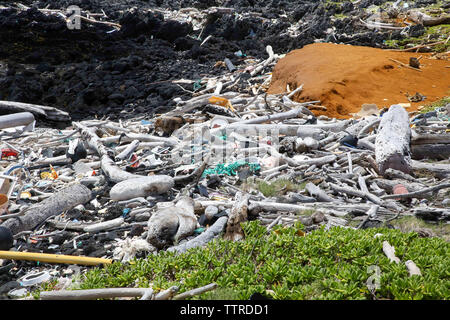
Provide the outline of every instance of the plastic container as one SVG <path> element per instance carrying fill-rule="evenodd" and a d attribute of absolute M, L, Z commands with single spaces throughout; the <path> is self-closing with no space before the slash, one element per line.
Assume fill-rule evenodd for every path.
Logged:
<path fill-rule="evenodd" d="M 26 287 L 29 286 L 35 285 L 46 281 L 50 279 L 50 275 L 47 271 L 43 271 L 41 272 L 28 274 L 21 278 L 20 277 L 19 283 L 21 283 L 21 285 Z"/>

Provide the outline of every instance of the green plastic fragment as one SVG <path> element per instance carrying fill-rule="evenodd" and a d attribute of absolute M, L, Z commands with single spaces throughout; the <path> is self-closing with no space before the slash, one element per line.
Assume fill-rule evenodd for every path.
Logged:
<path fill-rule="evenodd" d="M 205 231 L 205 228 L 204 227 L 200 227 L 194 230 L 195 235 L 196 234 L 200 234 Z"/>
<path fill-rule="evenodd" d="M 203 177 L 207 176 L 205 175 L 216 174 L 220 175 L 222 174 L 226 175 L 233 176 L 237 175 L 237 171 L 240 167 L 244 166 L 248 166 L 251 172 L 255 173 L 256 172 L 260 170 L 261 168 L 259 163 L 250 163 L 243 160 L 239 160 L 235 162 L 227 165 L 222 163 L 217 164 L 215 168 L 209 169 L 205 169 L 203 173 Z"/>
<path fill-rule="evenodd" d="M 193 90 L 195 91 L 201 88 L 202 87 L 201 82 L 202 80 L 200 79 L 196 81 L 193 85 Z"/>

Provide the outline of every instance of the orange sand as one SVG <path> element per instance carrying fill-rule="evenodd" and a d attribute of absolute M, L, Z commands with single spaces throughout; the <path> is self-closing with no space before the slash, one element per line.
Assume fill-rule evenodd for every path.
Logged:
<path fill-rule="evenodd" d="M 304 83 L 303 91 L 293 96 L 294 101 L 301 102 L 316 100 L 320 100 L 322 105 L 326 107 L 328 111 L 313 111 L 317 115 L 323 114 L 330 117 L 341 118 L 351 118 L 350 113 L 358 113 L 363 103 L 372 103 L 377 105 L 379 109 L 398 103 L 411 103 L 411 107 L 407 108 L 409 112 L 417 110 L 417 107 L 441 99 L 445 96 L 450 95 L 450 68 L 445 67 L 450 65 L 450 61 L 431 59 L 431 54 L 398 52 L 359 46 L 341 45 L 326 43 L 315 43 L 291 52 L 278 62 L 273 71 L 272 81 L 268 90 L 269 94 L 285 93 L 288 83 L 291 91 Z M 423 56 L 420 60 L 422 72 L 403 67 L 388 59 L 391 58 L 409 65 L 409 57 L 418 57 Z M 425 100 L 421 102 L 409 102 L 406 95 L 414 96 L 417 92 L 426 96 Z"/>

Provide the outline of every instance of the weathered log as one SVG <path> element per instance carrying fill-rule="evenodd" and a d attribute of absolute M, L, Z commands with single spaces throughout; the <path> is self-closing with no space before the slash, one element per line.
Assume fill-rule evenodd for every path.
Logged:
<path fill-rule="evenodd" d="M 231 127 L 238 125 L 245 124 L 257 124 L 275 121 L 279 121 L 292 118 L 297 118 L 300 114 L 305 113 L 305 109 L 308 110 L 303 106 L 284 112 L 261 116 L 259 117 L 246 120 L 235 122 L 231 125 L 228 126 Z M 302 104 L 304 105 L 308 104 L 307 102 L 306 104 Z"/>
<path fill-rule="evenodd" d="M 416 160 L 412 160 L 412 166 L 413 170 L 417 170 L 420 171 L 424 170 L 429 172 L 434 175 L 438 178 L 445 178 L 450 176 L 450 164 L 440 163 L 429 163 L 421 162 Z"/>
<path fill-rule="evenodd" d="M 341 132 L 347 128 L 352 122 L 351 120 L 342 120 L 336 122 L 326 123 L 311 125 L 303 125 L 305 126 L 330 132 L 337 133 Z"/>
<path fill-rule="evenodd" d="M 328 155 L 330 156 L 318 157 L 320 158 L 315 158 L 304 160 L 299 161 L 291 159 L 293 163 L 289 165 L 297 166 L 301 166 L 306 165 L 310 166 L 314 165 L 319 167 L 326 164 L 333 162 L 337 159 L 337 155 Z"/>
<path fill-rule="evenodd" d="M 448 159 L 450 156 L 450 144 L 445 144 L 425 144 L 411 145 L 412 159 L 417 160 L 425 159 L 444 160 Z M 449 139 L 450 142 L 450 136 Z"/>
<path fill-rule="evenodd" d="M 423 26 L 434 26 L 442 24 L 450 24 L 450 15 L 445 15 L 437 17 L 432 17 L 426 14 L 416 10 L 412 10 L 408 11 L 408 18 L 414 22 L 419 24 L 423 24 Z"/>
<path fill-rule="evenodd" d="M 349 122 L 347 121 L 341 121 L 329 124 L 313 125 L 295 125 L 278 123 L 276 124 L 243 124 L 233 123 L 225 127 L 215 128 L 210 131 L 212 135 L 216 135 L 219 133 L 228 135 L 234 132 L 251 134 L 252 136 L 256 133 L 266 132 L 276 133 L 281 135 L 296 136 L 299 134 L 305 136 L 310 136 L 317 139 L 317 135 L 323 131 L 339 132 L 345 129 Z"/>
<path fill-rule="evenodd" d="M 83 229 L 84 232 L 90 232 L 92 233 L 100 231 L 106 230 L 120 226 L 124 223 L 124 217 L 121 217 L 114 219 L 94 224 L 87 226 L 86 225 Z"/>
<path fill-rule="evenodd" d="M 132 140 L 137 140 L 141 142 L 162 142 L 170 146 L 174 146 L 178 144 L 179 142 L 177 138 L 173 137 L 168 138 L 145 134 L 128 133 L 124 135 L 110 136 L 112 137 L 99 138 L 101 142 L 101 143 L 106 144 L 116 143 L 120 141 L 125 142 L 134 141 Z"/>
<path fill-rule="evenodd" d="M 122 160 L 129 159 L 134 151 L 136 150 L 139 145 L 139 140 L 133 140 L 122 152 L 115 157 L 116 160 Z"/>
<path fill-rule="evenodd" d="M 411 136 L 411 145 L 432 144 L 450 144 L 450 134 L 446 133 L 442 134 L 423 134 L 425 133 L 418 134 L 415 130 L 411 130 L 412 135 Z"/>
<path fill-rule="evenodd" d="M 331 202 L 336 201 L 317 186 L 310 182 L 308 182 L 305 187 L 306 191 L 312 196 L 315 197 L 317 201 L 322 202 Z"/>
<path fill-rule="evenodd" d="M 244 233 L 240 224 L 245 221 L 246 221 L 248 216 L 247 213 L 249 196 L 246 194 L 242 194 L 241 192 L 237 192 L 235 198 L 235 202 L 231 210 L 230 216 L 227 225 L 226 231 L 223 239 L 234 241 L 238 241 L 244 238 Z"/>
<path fill-rule="evenodd" d="M 450 209 L 446 208 L 422 207 L 418 207 L 413 210 L 413 212 L 415 216 L 425 220 L 432 221 L 441 221 L 450 220 Z"/>
<path fill-rule="evenodd" d="M 233 132 L 244 134 L 251 136 L 253 136 L 264 133 L 268 133 L 292 136 L 296 136 L 299 125 L 289 125 L 277 123 L 278 124 L 246 124 L 236 125 L 234 123 L 224 127 L 214 128 L 210 130 L 211 135 L 224 134 L 228 136 Z"/>
<path fill-rule="evenodd" d="M 450 183 L 443 183 L 438 185 L 426 188 L 422 190 L 403 194 L 389 195 L 382 196 L 381 199 L 385 199 L 402 198 L 400 199 L 412 198 L 416 197 L 423 196 L 427 193 L 447 188 L 450 188 Z"/>
<path fill-rule="evenodd" d="M 415 182 L 417 179 L 406 173 L 393 169 L 390 168 L 385 171 L 385 176 L 391 179 L 397 179 L 395 178 L 406 180 L 411 182 Z"/>
<path fill-rule="evenodd" d="M 364 125 L 359 131 L 357 135 L 358 139 L 362 138 L 363 136 L 373 128 L 379 124 L 381 120 L 380 118 L 377 118 L 373 119 Z"/>
<path fill-rule="evenodd" d="M 368 193 L 369 191 L 367 186 L 366 181 L 364 177 L 360 175 L 358 175 L 358 183 L 360 188 L 362 192 L 366 192 Z"/>
<path fill-rule="evenodd" d="M 138 197 L 146 197 L 152 194 L 162 194 L 168 192 L 174 185 L 174 179 L 167 175 L 152 175 L 150 176 L 143 176 L 136 178 L 128 179 L 120 182 L 113 186 L 110 191 L 110 195 L 111 199 L 116 201 L 127 200 Z"/>
<path fill-rule="evenodd" d="M 21 126 L 26 126 L 34 122 L 36 120 L 35 119 L 32 113 L 28 112 L 22 112 L 18 113 L 0 116 L 0 129 L 11 128 Z"/>
<path fill-rule="evenodd" d="M 95 132 L 94 129 L 87 127 L 79 123 L 74 122 L 73 125 L 78 128 L 81 134 L 81 138 L 85 141 L 88 148 L 94 151 L 101 157 L 106 156 L 111 157 L 115 154 L 114 153 L 111 149 L 104 146 L 100 139 Z"/>
<path fill-rule="evenodd" d="M 393 191 L 394 186 L 399 185 L 397 184 L 402 184 L 406 187 L 408 191 L 413 192 L 422 190 L 427 187 L 426 186 L 420 183 L 414 182 L 410 182 L 406 180 L 398 179 L 388 180 L 390 179 L 374 179 L 376 180 L 372 180 L 377 183 L 377 185 L 388 193 L 392 193 Z M 424 194 L 427 196 L 431 195 L 431 193 L 426 193 L 428 194 Z"/>
<path fill-rule="evenodd" d="M 379 206 L 377 205 L 372 205 L 372 206 L 367 213 L 367 215 L 357 228 L 358 229 L 359 229 L 363 228 L 366 222 L 370 219 L 371 219 L 375 218 L 379 209 Z"/>
<path fill-rule="evenodd" d="M 323 139 L 325 137 L 326 133 L 323 129 L 319 128 L 315 128 L 310 126 L 304 125 L 305 126 L 300 126 L 297 131 L 297 136 L 303 138 L 310 137 L 319 140 Z"/>
<path fill-rule="evenodd" d="M 35 116 L 45 118 L 49 120 L 56 121 L 70 121 L 71 119 L 70 115 L 66 112 L 53 107 L 31 104 L 18 102 L 6 101 L 0 101 L 0 112 L 5 113 L 9 113 L 30 112 Z"/>
<path fill-rule="evenodd" d="M 148 221 L 148 230 L 147 241 L 155 247 L 161 249 L 192 234 L 197 226 L 197 219 L 194 213 L 194 202 L 191 198 L 185 197 L 181 197 L 176 204 L 162 209 L 154 213 Z"/>
<path fill-rule="evenodd" d="M 154 296 L 153 300 L 169 300 L 178 292 L 179 288 L 180 287 L 174 286 L 160 292 Z"/>
<path fill-rule="evenodd" d="M 118 167 L 115 163 L 108 155 L 104 155 L 101 159 L 101 167 L 105 175 L 108 179 L 110 181 L 116 183 L 118 183 L 126 180 L 135 179 L 142 177 L 142 176 L 135 174 L 130 173 L 123 170 Z"/>
<path fill-rule="evenodd" d="M 144 295 L 147 291 L 152 289 L 146 288 L 103 288 L 101 289 L 72 290 L 45 291 L 40 292 L 40 300 L 90 300 L 103 299 L 123 297 L 140 297 Z"/>
<path fill-rule="evenodd" d="M 297 213 L 307 210 L 308 211 L 314 209 L 325 213 L 329 212 L 338 216 L 344 216 L 349 213 L 355 212 L 360 213 L 366 213 L 374 205 L 370 203 L 349 204 L 344 202 L 326 202 L 304 203 L 300 205 L 263 201 L 254 201 L 250 200 L 250 204 L 248 208 L 248 214 L 255 215 L 257 213 L 265 211 L 279 211 Z M 392 212 L 384 207 L 380 207 L 378 213 L 381 214 L 392 214 Z"/>
<path fill-rule="evenodd" d="M 343 193 L 350 195 L 367 199 L 374 203 L 378 205 L 383 205 L 383 201 L 381 199 L 374 195 L 369 192 L 365 192 L 346 186 L 339 186 L 332 183 L 329 183 L 330 187 L 335 191 Z"/>
<path fill-rule="evenodd" d="M 173 300 L 182 300 L 201 294 L 208 291 L 214 290 L 216 289 L 218 285 L 216 283 L 212 283 L 205 286 L 193 289 L 179 294 L 173 297 Z"/>
<path fill-rule="evenodd" d="M 391 168 L 407 173 L 411 173 L 410 140 L 411 132 L 409 124 L 409 119 L 407 111 L 401 105 L 392 105 L 389 109 L 383 116 L 379 126 L 379 131 L 376 138 L 375 145 L 375 151 L 376 161 L 381 174 L 384 174 L 385 170 Z"/>
<path fill-rule="evenodd" d="M 220 235 L 224 230 L 228 221 L 228 217 L 225 216 L 218 218 L 216 222 L 205 231 L 201 234 L 193 239 L 182 243 L 176 246 L 170 247 L 165 251 L 172 251 L 178 253 L 182 253 L 192 248 L 202 247 L 212 240 Z"/>
<path fill-rule="evenodd" d="M 86 187 L 80 184 L 73 184 L 59 191 L 41 202 L 30 207 L 23 216 L 9 219 L 2 224 L 2 226 L 9 228 L 13 234 L 27 230 L 31 230 L 39 225 L 50 217 L 54 216 L 81 204 L 84 204 L 91 200 L 93 196 L 91 191 Z"/>

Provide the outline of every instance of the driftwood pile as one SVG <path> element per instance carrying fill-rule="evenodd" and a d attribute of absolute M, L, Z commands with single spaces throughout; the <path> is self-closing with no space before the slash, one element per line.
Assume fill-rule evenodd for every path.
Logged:
<path fill-rule="evenodd" d="M 1 231 L 9 230 L 14 240 L 1 245 L 0 259 L 21 260 L 20 251 L 31 251 L 35 243 L 47 243 L 46 251 L 64 255 L 63 248 L 73 247 L 73 255 L 83 256 L 83 248 L 78 246 L 81 240 L 107 238 L 103 253 L 96 261 L 79 259 L 72 263 L 81 265 L 106 264 L 114 260 L 125 262 L 135 257 L 167 250 L 181 253 L 191 248 L 202 246 L 218 236 L 236 242 L 245 237 L 239 223 L 256 218 L 270 230 L 275 224 L 291 225 L 298 221 L 302 222 L 307 232 L 323 225 L 330 227 L 364 228 L 385 225 L 399 216 L 415 215 L 426 220 L 449 220 L 450 155 L 449 108 L 442 108 L 430 115 L 409 114 L 401 105 L 392 105 L 382 116 L 370 115 L 360 119 L 338 120 L 321 116 L 316 118 L 311 110 L 325 107 L 317 105 L 320 101 L 297 103 L 290 98 L 303 87 L 286 88 L 286 94 L 268 95 L 263 92 L 271 80 L 270 70 L 280 57 L 268 46 L 266 60 L 251 64 L 244 70 L 238 70 L 225 61 L 230 71 L 226 76 L 203 79 L 204 88 L 187 100 L 176 98 L 177 108 L 152 119 L 139 118 L 114 122 L 104 119 L 80 121 L 63 130 L 33 127 L 33 110 L 45 110 L 66 122 L 65 114 L 38 106 L 30 109 L 31 113 L 23 112 L 21 104 L 0 101 L 0 106 L 17 107 L 21 113 L 0 117 L 2 128 L 1 190 L 2 202 Z M 172 298 L 177 290 L 173 288 L 164 294 L 137 288 L 129 291 L 117 289 L 73 294 L 65 291 L 41 294 L 42 299 L 72 299 L 115 297 Z M 266 196 L 257 188 L 258 183 L 270 184 L 275 181 L 288 181 L 305 187 L 293 191 L 284 186 L 273 195 Z M 70 236 L 63 243 L 53 244 L 51 239 L 68 232 Z M 244 82 L 252 94 L 239 92 L 239 87 Z M 105 214 L 112 208 L 121 208 L 115 216 Z M 15 122 L 3 122 L 4 117 L 14 117 Z M 4 252 L 19 251 L 13 258 Z M 45 258 L 36 256 L 35 261 L 46 262 Z M 25 260 L 34 260 L 32 255 L 28 254 Z M 204 290 L 212 290 L 216 285 L 212 284 Z M 189 293 L 174 298 L 188 297 Z"/>

